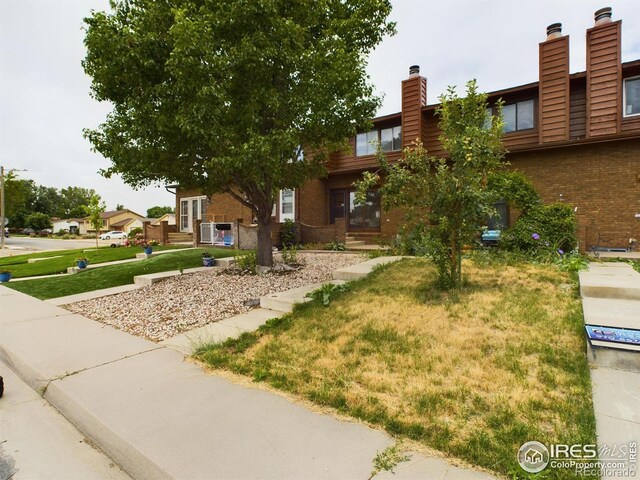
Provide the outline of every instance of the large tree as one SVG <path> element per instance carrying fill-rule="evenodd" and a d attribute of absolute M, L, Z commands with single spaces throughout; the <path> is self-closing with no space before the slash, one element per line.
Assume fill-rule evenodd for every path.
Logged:
<path fill-rule="evenodd" d="M 367 54 L 388 34 L 394 33 L 394 24 L 387 19 L 391 9 L 389 0 L 172 0 L 133 0 L 111 3 L 111 13 L 95 12 L 85 20 L 87 55 L 82 65 L 92 78 L 92 93 L 98 101 L 111 101 L 113 110 L 99 129 L 85 131 L 96 150 L 113 162 L 103 175 L 120 174 L 126 183 L 137 187 L 156 182 L 176 182 L 185 187 L 201 189 L 206 194 L 226 192 L 254 211 L 258 222 L 258 264 L 271 266 L 271 214 L 278 190 L 298 188 L 309 179 L 323 174 L 328 153 L 345 145 L 345 140 L 367 125 L 379 106 L 365 71 Z"/>
<path fill-rule="evenodd" d="M 66 188 L 62 188 L 60 192 L 61 197 L 60 214 L 60 218 L 66 218 L 81 217 L 85 216 L 85 207 L 88 206 L 92 198 L 96 193 L 94 189 L 88 189 L 80 187 L 74 187 L 70 186 Z"/>

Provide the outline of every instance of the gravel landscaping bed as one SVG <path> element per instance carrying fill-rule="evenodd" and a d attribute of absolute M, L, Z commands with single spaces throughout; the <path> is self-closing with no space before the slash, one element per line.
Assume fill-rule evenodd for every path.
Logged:
<path fill-rule="evenodd" d="M 298 259 L 303 265 L 300 270 L 284 273 L 268 273 L 260 275 L 241 275 L 215 269 L 209 271 L 173 277 L 150 286 L 129 292 L 66 305 L 66 309 L 125 331 L 155 341 L 163 340 L 204 325 L 246 312 L 255 307 L 251 301 L 263 296 L 331 279 L 333 270 L 365 261 L 366 257 L 360 254 L 298 253 Z M 274 259 L 280 260 L 277 254 Z"/>

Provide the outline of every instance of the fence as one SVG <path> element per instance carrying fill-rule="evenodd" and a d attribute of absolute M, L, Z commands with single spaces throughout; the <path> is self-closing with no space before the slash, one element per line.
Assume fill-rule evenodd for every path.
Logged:
<path fill-rule="evenodd" d="M 235 242 L 234 234 L 234 224 L 229 222 L 212 222 L 208 223 L 200 223 L 200 243 L 222 246 L 233 246 Z"/>

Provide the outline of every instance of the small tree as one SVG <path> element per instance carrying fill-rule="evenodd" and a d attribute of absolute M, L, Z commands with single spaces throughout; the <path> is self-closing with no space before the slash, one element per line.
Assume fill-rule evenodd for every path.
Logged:
<path fill-rule="evenodd" d="M 35 230 L 38 231 L 52 228 L 52 224 L 49 217 L 46 213 L 36 212 L 31 214 L 26 217 L 25 222 L 26 226 Z"/>
<path fill-rule="evenodd" d="M 103 220 L 101 215 L 106 209 L 105 203 L 100 201 L 100 196 L 94 193 L 90 198 L 87 206 L 85 206 L 85 211 L 88 216 L 89 223 L 96 233 L 96 247 L 98 250 L 98 239 L 100 231 L 103 225 Z"/>
<path fill-rule="evenodd" d="M 377 173 L 366 172 L 362 181 L 358 182 L 357 202 L 364 202 L 367 190 L 380 183 L 382 176 L 385 180 L 380 188 L 383 206 L 387 210 L 393 207 L 404 207 L 407 212 L 404 233 L 417 231 L 425 246 L 425 253 L 433 259 L 438 271 L 438 285 L 445 289 L 460 287 L 461 280 L 461 251 L 464 244 L 472 241 L 482 223 L 493 213 L 494 193 L 487 188 L 488 175 L 503 165 L 505 150 L 501 142 L 503 127 L 500 101 L 497 116 L 493 116 L 489 122 L 486 114 L 487 104 L 487 95 L 478 92 L 476 83 L 474 79 L 467 83 L 466 97 L 458 97 L 453 86 L 440 99 L 441 104 L 436 110 L 441 131 L 440 141 L 447 155 L 447 159 L 430 156 L 421 143 L 417 142 L 415 148 L 405 148 L 403 162 L 389 164 L 379 149 L 378 156 L 381 168 Z"/>

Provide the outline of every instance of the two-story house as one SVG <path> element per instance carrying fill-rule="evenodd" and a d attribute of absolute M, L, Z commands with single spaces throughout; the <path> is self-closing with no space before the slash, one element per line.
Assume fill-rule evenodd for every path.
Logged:
<path fill-rule="evenodd" d="M 489 93 L 489 101 L 492 106 L 499 98 L 504 101 L 505 133 L 503 137 L 510 169 L 521 171 L 531 180 L 545 202 L 565 202 L 575 207 L 579 225 L 579 240 L 583 249 L 595 246 L 628 247 L 631 239 L 640 239 L 640 60 L 621 63 L 621 20 L 613 22 L 611 8 L 604 8 L 595 12 L 595 25 L 586 31 L 587 49 L 586 71 L 569 74 L 569 36 L 562 34 L 561 23 L 547 27 L 547 37 L 539 46 L 539 77 L 535 82 Z M 299 223 L 303 241 L 344 240 L 346 234 L 366 239 L 378 237 L 389 238 L 395 235 L 402 220 L 401 212 L 381 210 L 379 193 L 371 191 L 365 206 L 355 206 L 353 183 L 366 169 L 376 169 L 375 142 L 379 141 L 389 160 L 400 160 L 403 149 L 419 138 L 432 155 L 443 154 L 439 139 L 438 119 L 435 115 L 436 104 L 428 104 L 427 79 L 421 75 L 419 66 L 411 66 L 407 80 L 402 81 L 402 111 L 373 119 L 373 129 L 351 138 L 347 151 L 334 153 L 327 166 L 328 176 L 310 182 L 295 191 L 281 191 L 274 213 L 275 221 L 281 222 L 289 218 Z M 191 232 L 196 221 L 241 221 L 251 224 L 252 212 L 227 195 L 215 195 L 208 199 L 197 192 L 178 190 L 176 197 L 177 224 L 180 231 Z M 504 210 L 504 223 L 508 223 L 508 211 Z"/>

